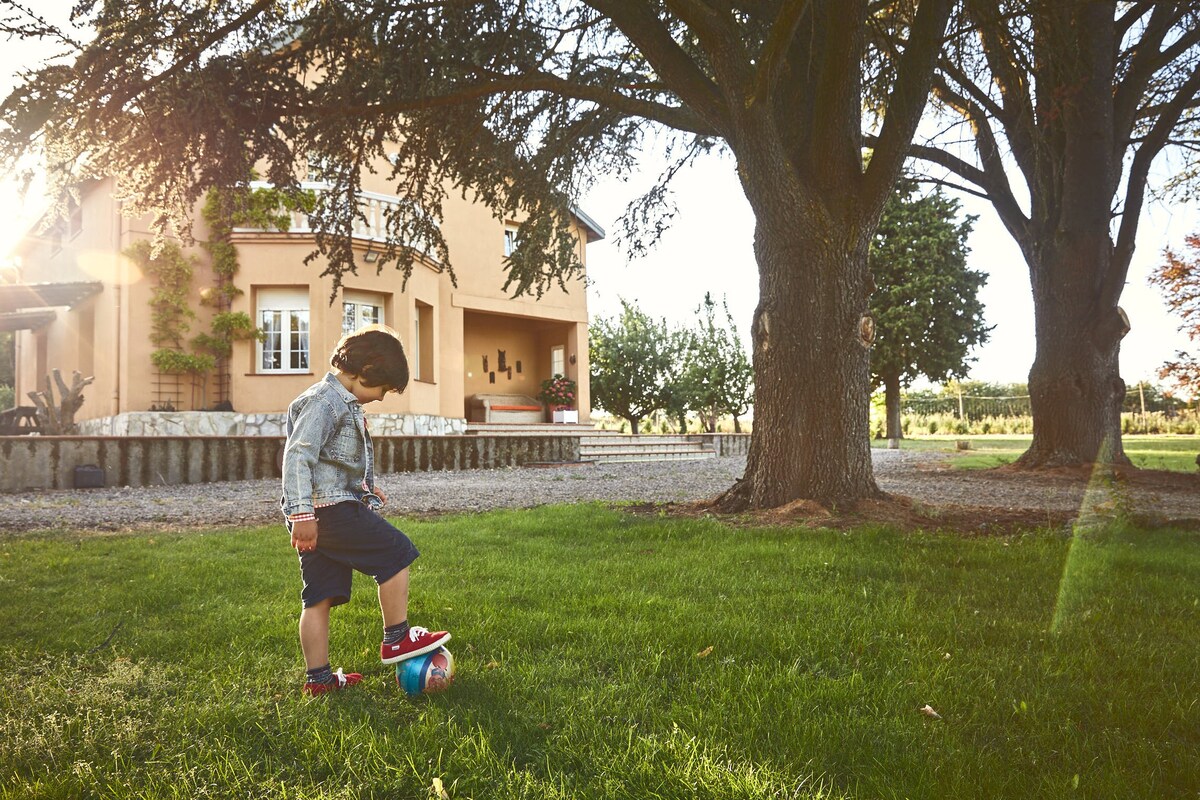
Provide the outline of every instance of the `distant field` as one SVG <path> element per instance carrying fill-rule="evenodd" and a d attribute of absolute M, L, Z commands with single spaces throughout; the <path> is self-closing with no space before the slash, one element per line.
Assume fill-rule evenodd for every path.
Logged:
<path fill-rule="evenodd" d="M 981 469 L 1012 463 L 1028 448 L 1032 439 L 1032 435 L 927 435 L 901 440 L 901 449 L 933 450 L 956 453 L 951 465 L 960 469 Z M 1200 435 L 1124 435 L 1123 439 L 1124 449 L 1134 464 L 1140 468 L 1185 472 L 1193 472 L 1197 470 L 1196 458 L 1200 450 Z M 970 440 L 971 451 L 956 451 L 956 441 Z M 873 440 L 873 447 L 886 447 L 886 440 Z"/>

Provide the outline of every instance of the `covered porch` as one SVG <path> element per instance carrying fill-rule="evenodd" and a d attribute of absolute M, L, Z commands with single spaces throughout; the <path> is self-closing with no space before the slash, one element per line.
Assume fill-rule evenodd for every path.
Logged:
<path fill-rule="evenodd" d="M 551 417 L 538 397 L 544 381 L 559 373 L 576 382 L 578 423 L 588 424 L 590 413 L 588 401 L 586 351 L 587 323 L 571 320 L 538 318 L 464 308 L 463 321 L 464 365 L 464 407 L 466 420 L 472 424 L 493 424 L 536 425 L 552 423 Z"/>

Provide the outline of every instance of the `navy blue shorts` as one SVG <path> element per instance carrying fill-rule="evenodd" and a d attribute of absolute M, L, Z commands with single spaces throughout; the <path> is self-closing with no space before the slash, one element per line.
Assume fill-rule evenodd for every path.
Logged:
<path fill-rule="evenodd" d="M 302 602 L 305 609 L 330 598 L 334 606 L 348 602 L 351 594 L 352 574 L 355 570 L 372 577 L 380 585 L 409 566 L 419 555 L 417 548 L 407 536 L 362 502 L 348 501 L 315 510 L 318 527 L 317 547 L 314 551 L 298 554 L 303 582 Z"/>

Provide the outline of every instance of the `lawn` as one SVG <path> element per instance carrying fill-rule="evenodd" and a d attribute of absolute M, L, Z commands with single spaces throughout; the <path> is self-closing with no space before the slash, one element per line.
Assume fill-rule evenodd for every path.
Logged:
<path fill-rule="evenodd" d="M 1200 648 L 1200 533 L 1168 530 L 1038 531 L 999 539 L 863 528 L 847 532 L 729 526 L 714 520 L 638 516 L 584 504 L 401 523 L 424 552 L 413 573 L 412 622 L 451 629 L 458 676 L 450 692 L 412 700 L 401 695 L 378 658 L 378 613 L 369 581 L 358 582 L 352 603 L 334 611 L 333 665 L 367 673 L 365 684 L 337 696 L 309 699 L 300 696 L 301 664 L 295 634 L 298 586 L 294 557 L 280 528 L 100 536 L 61 531 L 0 541 L 0 654 L 9 676 L 0 699 L 0 798 L 1002 798 L 1195 798 L 1200 789 Z"/>
<path fill-rule="evenodd" d="M 960 469 L 972 469 L 989 468 L 1011 463 L 1027 450 L 1032 439 L 1032 435 L 989 435 L 955 436 L 931 435 L 901 439 L 901 449 L 935 450 L 956 453 L 950 465 Z M 1122 435 L 1123 447 L 1134 465 L 1140 468 L 1192 473 L 1197 470 L 1196 458 L 1200 451 L 1200 435 Z M 971 450 L 964 452 L 955 450 L 957 441 L 970 441 Z M 877 448 L 887 447 L 887 440 L 873 440 L 872 445 Z"/>

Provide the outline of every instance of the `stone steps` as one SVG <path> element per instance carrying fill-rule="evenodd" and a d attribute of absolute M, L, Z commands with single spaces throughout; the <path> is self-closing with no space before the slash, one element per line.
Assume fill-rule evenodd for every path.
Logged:
<path fill-rule="evenodd" d="M 583 423 L 482 423 L 468 422 L 465 431 L 465 435 L 510 436 L 550 435 L 565 436 L 601 435 L 604 433 L 594 429 L 591 424 Z"/>
<path fill-rule="evenodd" d="M 703 460 L 716 457 L 715 451 L 706 445 L 700 437 L 677 435 L 637 435 L 612 433 L 600 436 L 583 436 L 580 442 L 580 459 L 604 463 L 618 462 Z"/>

